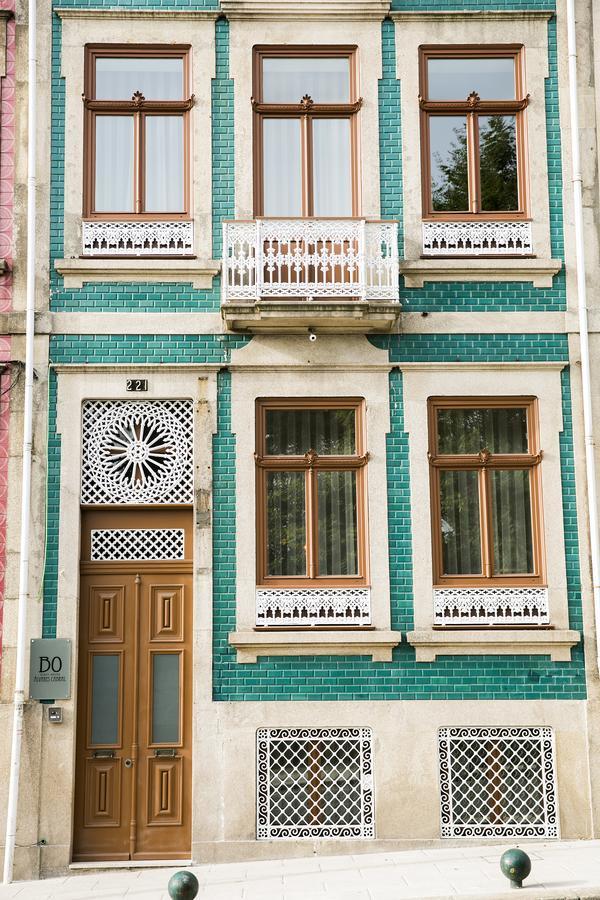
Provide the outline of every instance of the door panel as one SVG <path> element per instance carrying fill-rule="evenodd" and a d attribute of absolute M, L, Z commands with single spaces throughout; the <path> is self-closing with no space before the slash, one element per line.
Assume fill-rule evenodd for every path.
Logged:
<path fill-rule="evenodd" d="M 79 664 L 75 816 L 73 858 L 77 860 L 177 858 L 189 856 L 191 840 L 191 673 L 192 595 L 191 560 L 172 562 L 85 562 L 81 563 Z M 101 527 L 109 520 L 110 527 L 118 527 L 120 521 L 114 510 L 87 512 L 82 533 L 82 548 L 89 547 L 89 529 Z M 187 511 L 170 511 L 170 518 L 186 526 L 186 546 L 192 549 L 187 534 L 192 518 Z M 138 510 L 137 516 L 148 528 L 153 516 Z M 126 509 L 127 527 L 137 520 L 132 511 Z"/>

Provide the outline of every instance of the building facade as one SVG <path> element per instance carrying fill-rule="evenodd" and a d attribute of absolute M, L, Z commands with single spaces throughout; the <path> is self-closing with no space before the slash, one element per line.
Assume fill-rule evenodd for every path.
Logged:
<path fill-rule="evenodd" d="M 37 302 L 34 521 L 30 636 L 71 640 L 72 688 L 59 724 L 49 721 L 48 704 L 27 703 L 15 875 L 28 878 L 65 871 L 71 862 L 158 860 L 214 861 L 405 847 L 415 843 L 597 837 L 597 669 L 589 554 L 573 218 L 565 0 L 373 0 L 330 2 L 58 0 L 40 9 L 39 229 Z M 598 179 L 593 3 L 577 2 L 592 349 L 597 355 Z M 0 762 L 8 766 L 17 579 L 14 565 L 8 570 Z"/>

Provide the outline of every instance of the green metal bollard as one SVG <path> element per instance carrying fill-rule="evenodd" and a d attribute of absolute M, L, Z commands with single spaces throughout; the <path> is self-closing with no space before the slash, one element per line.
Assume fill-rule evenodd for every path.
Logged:
<path fill-rule="evenodd" d="M 183 870 L 174 874 L 170 879 L 168 883 L 168 891 L 169 895 L 172 900 L 194 900 L 198 894 L 199 888 L 199 882 L 193 873 Z"/>
<path fill-rule="evenodd" d="M 509 880 L 512 888 L 523 888 L 522 882 L 531 873 L 531 861 L 529 857 L 525 852 L 518 848 L 512 848 L 503 853 L 500 860 L 500 865 L 502 872 Z"/>

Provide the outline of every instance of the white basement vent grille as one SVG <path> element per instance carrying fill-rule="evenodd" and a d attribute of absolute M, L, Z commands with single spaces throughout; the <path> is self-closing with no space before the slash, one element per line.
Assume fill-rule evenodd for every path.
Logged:
<path fill-rule="evenodd" d="M 91 561 L 152 561 L 183 560 L 185 556 L 184 547 L 184 529 L 93 529 L 91 533 Z"/>
<path fill-rule="evenodd" d="M 86 401 L 83 406 L 83 444 L 81 500 L 83 504 L 165 504 L 192 503 L 193 497 L 193 405 L 189 400 L 133 401 L 112 400 L 108 401 Z"/>
<path fill-rule="evenodd" d="M 370 838 L 375 836 L 372 762 L 372 733 L 370 728 L 262 728 L 257 731 L 257 839 L 313 838 Z"/>
<path fill-rule="evenodd" d="M 439 729 L 439 744 L 441 809 L 441 836 L 446 838 L 475 837 L 526 837 L 555 838 L 559 836 L 554 750 L 552 729 L 547 727 L 516 727 L 512 728 L 458 727 Z"/>

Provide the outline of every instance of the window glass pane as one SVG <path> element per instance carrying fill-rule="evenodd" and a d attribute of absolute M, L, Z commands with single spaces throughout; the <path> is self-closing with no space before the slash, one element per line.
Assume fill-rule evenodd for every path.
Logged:
<path fill-rule="evenodd" d="M 180 739 L 179 733 L 180 721 L 180 653 L 153 653 L 152 658 L 152 743 L 178 743 Z"/>
<path fill-rule="evenodd" d="M 96 83 L 95 98 L 110 100 L 130 100 L 135 92 L 141 92 L 146 100 L 178 100 L 183 99 L 184 80 L 183 75 L 183 58 L 107 57 L 96 58 Z"/>
<path fill-rule="evenodd" d="M 531 521 L 530 480 L 529 470 L 489 470 L 492 501 L 492 517 L 494 542 L 494 573 L 497 575 L 533 573 L 533 551 Z"/>
<path fill-rule="evenodd" d="M 468 211 L 469 205 L 466 116 L 429 116 L 432 206 L 435 211 Z"/>
<path fill-rule="evenodd" d="M 184 139 L 183 116 L 156 116 L 145 116 L 146 154 L 145 209 L 149 212 L 182 212 L 184 208 L 184 181 L 183 158 L 184 154 L 183 143 Z"/>
<path fill-rule="evenodd" d="M 478 116 L 479 128 L 480 172 L 481 192 L 481 207 L 483 211 L 517 210 L 519 205 L 516 132 L 516 117 L 508 115 Z"/>
<path fill-rule="evenodd" d="M 443 573 L 447 575 L 481 574 L 481 550 L 478 475 L 477 471 L 440 471 L 441 536 L 442 540 Z"/>
<path fill-rule="evenodd" d="M 100 654 L 92 656 L 92 693 L 91 744 L 118 744 L 119 732 L 119 677 L 120 657 L 116 654 Z"/>
<path fill-rule="evenodd" d="M 319 575 L 354 575 L 358 574 L 357 549 L 356 478 L 354 470 L 342 472 L 317 472 Z"/>
<path fill-rule="evenodd" d="M 313 119 L 313 160 L 314 214 L 318 216 L 352 216 L 351 148 L 350 133 L 350 120 L 339 119 Z"/>
<path fill-rule="evenodd" d="M 263 59 L 263 103 L 299 103 L 306 94 L 316 103 L 350 103 L 350 60 L 346 57 L 318 58 L 294 57 Z"/>
<path fill-rule="evenodd" d="M 267 481 L 268 574 L 275 576 L 306 576 L 306 526 L 305 503 L 305 472 L 267 472 Z"/>
<path fill-rule="evenodd" d="M 133 117 L 127 116 L 95 116 L 95 204 L 94 208 L 96 212 L 133 212 L 134 207 L 133 188 L 134 140 Z"/>
<path fill-rule="evenodd" d="M 302 216 L 301 132 L 299 119 L 263 119 L 263 196 L 264 216 Z"/>
<path fill-rule="evenodd" d="M 271 455 L 303 455 L 311 449 L 321 455 L 350 455 L 356 453 L 355 432 L 355 409 L 327 409 L 279 410 L 275 409 L 266 411 L 266 454 Z"/>
<path fill-rule="evenodd" d="M 452 59 L 434 58 L 428 60 L 428 100 L 464 100 L 474 91 L 484 100 L 515 99 L 515 63 L 513 57 L 501 58 L 456 58 Z"/>
<path fill-rule="evenodd" d="M 438 437 L 438 453 L 443 454 L 475 454 L 486 448 L 492 453 L 528 453 L 527 412 L 526 408 L 515 407 L 513 408 L 493 408 L 437 409 Z"/>

